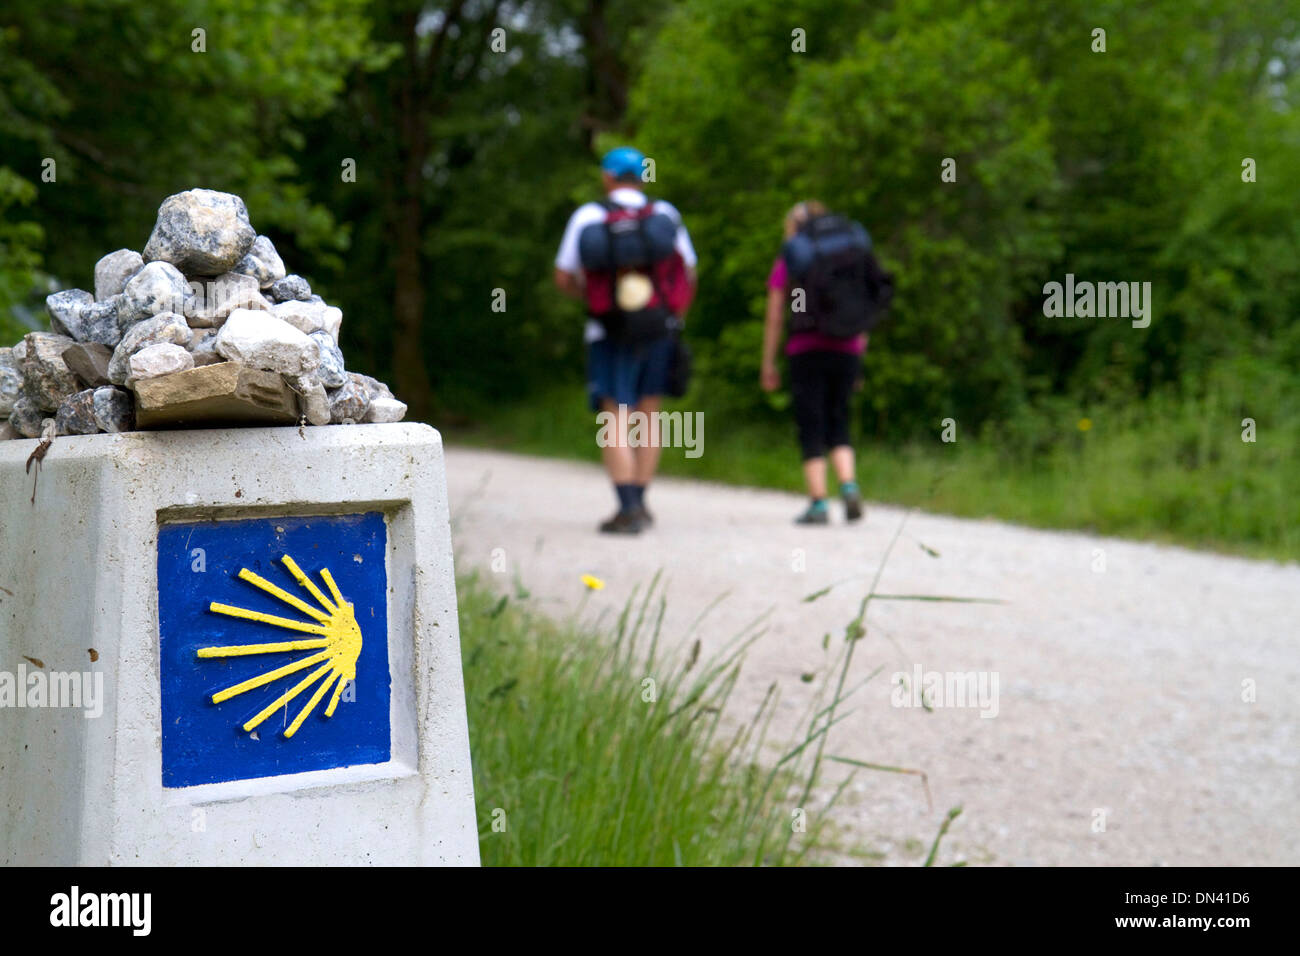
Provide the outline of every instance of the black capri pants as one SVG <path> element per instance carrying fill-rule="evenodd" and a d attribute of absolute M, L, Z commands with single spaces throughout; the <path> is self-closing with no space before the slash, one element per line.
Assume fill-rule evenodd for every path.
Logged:
<path fill-rule="evenodd" d="M 850 353 L 812 350 L 789 357 L 790 386 L 803 461 L 824 456 L 830 448 L 850 445 L 850 400 L 860 372 L 862 356 Z"/>

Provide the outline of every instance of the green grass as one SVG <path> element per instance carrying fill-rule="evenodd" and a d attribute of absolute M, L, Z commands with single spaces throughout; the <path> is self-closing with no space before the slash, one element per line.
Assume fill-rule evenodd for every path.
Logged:
<path fill-rule="evenodd" d="M 1045 426 L 1035 421 L 1032 439 L 1016 434 L 1014 428 L 980 437 L 958 430 L 956 443 L 935 441 L 898 447 L 866 442 L 858 447 L 859 481 L 869 499 L 967 517 L 991 517 L 1039 527 L 1073 529 L 1282 560 L 1300 560 L 1300 412 L 1259 421 L 1256 443 L 1243 442 L 1238 403 L 1212 396 L 1198 401 L 1149 400 L 1144 406 L 1089 410 L 1091 429 L 1079 431 L 1083 411 L 1063 411 Z M 660 470 L 664 474 L 793 491 L 802 489 L 793 425 L 731 421 L 725 413 L 706 414 L 702 457 L 687 460 L 680 449 L 665 449 Z M 449 430 L 449 441 L 543 455 L 599 461 L 594 416 L 586 412 L 581 391 L 568 387 L 482 416 L 475 427 Z"/>
<path fill-rule="evenodd" d="M 661 653 L 657 632 L 665 606 L 653 583 L 640 599 L 633 598 L 611 630 L 592 630 L 573 621 L 557 622 L 533 612 L 525 598 L 496 594 L 472 575 L 459 585 L 461 637 L 482 858 L 485 865 L 617 866 L 622 865 L 793 865 L 817 860 L 823 818 L 812 819 L 800 834 L 792 827 L 792 794 L 801 787 L 799 771 L 809 760 L 806 743 L 793 757 L 771 770 L 760 759 L 776 693 L 774 688 L 758 713 L 725 736 L 721 722 L 744 649 L 757 633 L 738 634 L 715 658 L 700 660 L 698 650 L 684 659 Z"/>

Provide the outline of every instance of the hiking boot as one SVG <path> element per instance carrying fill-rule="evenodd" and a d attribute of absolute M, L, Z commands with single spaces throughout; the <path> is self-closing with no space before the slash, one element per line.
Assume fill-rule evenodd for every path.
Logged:
<path fill-rule="evenodd" d="M 829 512 L 824 499 L 810 503 L 805 511 L 795 518 L 795 524 L 814 525 L 825 525 L 829 523 Z"/>
<path fill-rule="evenodd" d="M 860 493 L 856 485 L 842 487 L 841 495 L 845 509 L 846 520 L 850 522 L 856 521 L 862 518 L 864 511 Z"/>
<path fill-rule="evenodd" d="M 621 510 L 612 517 L 599 525 L 600 533 L 617 534 L 639 534 L 643 527 L 642 519 L 636 511 Z"/>

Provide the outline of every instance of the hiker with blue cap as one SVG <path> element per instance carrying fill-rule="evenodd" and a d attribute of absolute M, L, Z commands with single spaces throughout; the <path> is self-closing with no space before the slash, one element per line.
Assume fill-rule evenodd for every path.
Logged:
<path fill-rule="evenodd" d="M 581 205 L 569 218 L 555 262 L 555 282 L 560 291 L 586 305 L 587 392 L 591 410 L 606 413 L 614 429 L 601 428 L 602 459 L 618 499 L 618 511 L 598 527 L 603 533 L 638 534 L 654 522 L 646 505 L 646 490 L 654 476 L 660 455 L 657 415 L 664 395 L 683 395 L 690 359 L 679 336 L 685 312 L 694 296 L 696 255 L 679 211 L 669 203 L 645 196 L 643 177 L 649 162 L 640 151 L 625 145 L 608 152 L 600 162 L 605 199 Z M 629 421 L 648 422 L 649 429 L 634 429 L 640 439 L 629 442 Z"/>

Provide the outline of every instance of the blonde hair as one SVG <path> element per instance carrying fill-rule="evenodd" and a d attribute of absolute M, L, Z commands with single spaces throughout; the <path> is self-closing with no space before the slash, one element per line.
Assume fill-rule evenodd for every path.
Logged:
<path fill-rule="evenodd" d="M 784 235 L 786 239 L 792 238 L 802 225 L 812 219 L 826 214 L 826 207 L 818 200 L 805 200 L 794 205 L 787 213 L 784 219 Z"/>

